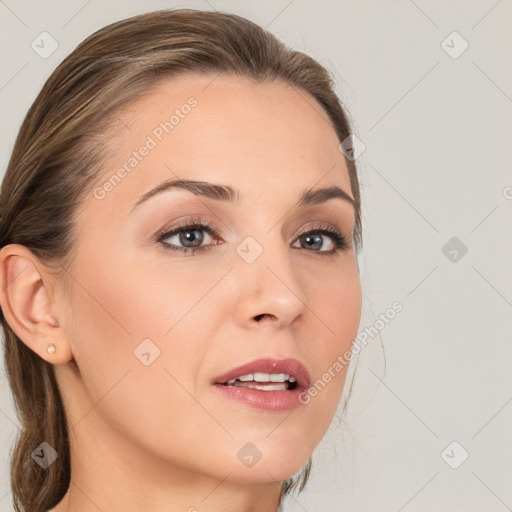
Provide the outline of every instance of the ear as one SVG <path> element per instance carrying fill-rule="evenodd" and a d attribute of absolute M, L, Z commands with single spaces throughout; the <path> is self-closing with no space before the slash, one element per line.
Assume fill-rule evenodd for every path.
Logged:
<path fill-rule="evenodd" d="M 29 348 L 43 359 L 53 364 L 65 364 L 73 359 L 71 348 L 63 330 L 60 326 L 56 311 L 52 311 L 51 281 L 52 276 L 45 266 L 38 260 L 28 248 L 18 244 L 8 244 L 0 252 L 0 304 L 5 319 L 14 332 Z M 51 342 L 56 346 L 53 354 L 47 350 Z"/>

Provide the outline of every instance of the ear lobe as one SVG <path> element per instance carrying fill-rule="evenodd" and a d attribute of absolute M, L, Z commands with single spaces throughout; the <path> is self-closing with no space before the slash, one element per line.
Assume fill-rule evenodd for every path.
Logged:
<path fill-rule="evenodd" d="M 73 359 L 70 346 L 58 321 L 52 309 L 49 289 L 45 284 L 50 282 L 50 274 L 45 272 L 44 267 L 26 246 L 11 244 L 2 248 L 0 252 L 0 304 L 6 321 L 18 337 L 33 351 L 48 362 L 55 364 L 63 364 Z M 55 351 L 47 351 L 51 342 L 55 347 Z"/>

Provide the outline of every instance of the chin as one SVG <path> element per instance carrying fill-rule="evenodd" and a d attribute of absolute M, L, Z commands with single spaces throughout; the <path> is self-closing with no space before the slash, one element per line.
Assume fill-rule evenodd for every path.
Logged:
<path fill-rule="evenodd" d="M 230 464 L 231 468 L 226 468 L 226 472 L 233 471 L 229 479 L 241 483 L 265 483 L 277 481 L 283 481 L 297 474 L 307 463 L 311 453 L 306 454 L 302 454 L 300 450 L 284 453 L 282 449 L 276 454 L 271 453 L 263 454 L 259 460 L 253 459 L 252 462 L 249 458 L 246 463 L 239 461 L 235 464 Z"/>

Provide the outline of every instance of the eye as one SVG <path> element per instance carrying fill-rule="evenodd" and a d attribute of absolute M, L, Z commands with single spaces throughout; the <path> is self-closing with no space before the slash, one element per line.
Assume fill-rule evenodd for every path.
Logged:
<path fill-rule="evenodd" d="M 210 250 L 212 246 L 219 245 L 217 237 L 217 242 L 204 245 L 205 237 L 201 232 L 207 232 L 206 241 L 218 232 L 218 227 L 210 221 L 204 221 L 200 219 L 194 218 L 185 221 L 164 232 L 157 235 L 157 242 L 163 245 L 166 250 L 179 251 L 183 253 L 193 253 L 197 251 Z M 299 243 L 303 242 L 307 248 L 313 249 L 312 252 L 319 252 L 325 255 L 332 255 L 340 251 L 349 249 L 351 245 L 345 236 L 336 229 L 327 224 L 319 224 L 301 234 L 297 239 Z M 324 238 L 327 234 L 332 247 L 330 250 L 320 250 L 324 245 Z M 169 243 L 167 240 L 174 238 L 176 237 L 175 243 Z"/>
<path fill-rule="evenodd" d="M 204 246 L 201 245 L 205 238 L 200 232 L 206 232 L 210 237 L 219 230 L 212 222 L 194 218 L 183 222 L 159 235 L 157 241 L 163 245 L 165 249 L 187 253 L 211 248 L 211 245 L 218 245 L 212 244 Z M 177 241 L 185 246 L 181 247 L 172 243 L 164 242 L 169 239 L 177 236 Z"/>
<path fill-rule="evenodd" d="M 325 255 L 332 255 L 340 251 L 349 249 L 351 245 L 345 236 L 336 229 L 327 224 L 322 224 L 301 234 L 297 240 L 299 242 L 304 242 L 309 247 L 314 249 L 314 252 L 318 252 L 325 253 Z M 323 245 L 325 234 L 331 239 L 331 246 L 334 247 L 330 250 L 322 250 L 318 249 Z"/>

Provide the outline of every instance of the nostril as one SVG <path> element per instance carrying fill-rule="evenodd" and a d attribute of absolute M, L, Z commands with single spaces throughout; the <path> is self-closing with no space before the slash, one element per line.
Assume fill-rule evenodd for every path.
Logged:
<path fill-rule="evenodd" d="M 256 321 L 258 321 L 258 322 L 263 318 L 267 316 L 271 318 L 274 318 L 274 315 L 268 314 L 261 314 L 256 316 L 255 317 Z"/>

